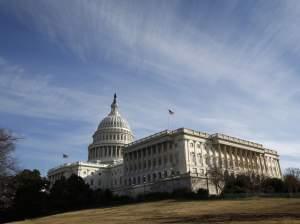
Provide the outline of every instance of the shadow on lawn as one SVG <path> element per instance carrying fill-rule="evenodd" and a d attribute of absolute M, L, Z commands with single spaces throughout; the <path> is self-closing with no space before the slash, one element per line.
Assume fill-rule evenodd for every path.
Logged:
<path fill-rule="evenodd" d="M 208 223 L 217 223 L 230 222 L 237 221 L 235 222 L 250 221 L 261 221 L 287 219 L 300 220 L 300 214 L 290 213 L 265 213 L 261 214 L 241 213 L 238 214 L 230 213 L 227 214 L 202 215 L 171 217 L 150 218 L 146 220 L 149 221 L 157 221 L 160 223 L 199 223 L 203 224 Z"/>

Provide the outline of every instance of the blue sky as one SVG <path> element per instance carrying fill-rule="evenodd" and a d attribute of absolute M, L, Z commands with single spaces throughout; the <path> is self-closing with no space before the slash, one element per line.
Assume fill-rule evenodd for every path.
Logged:
<path fill-rule="evenodd" d="M 22 168 L 38 168 L 45 174 L 48 169 L 67 161 L 62 160 L 62 152 L 70 155 L 68 161 L 87 160 L 87 147 L 98 124 L 109 111 L 113 93 L 117 92 L 121 111 L 130 124 L 137 139 L 141 137 L 166 129 L 168 125 L 168 107 L 176 111 L 171 121 L 171 128 L 186 127 L 210 133 L 223 133 L 261 143 L 268 147 L 279 151 L 283 168 L 300 166 L 300 140 L 298 136 L 300 132 L 300 69 L 299 65 L 300 53 L 300 19 L 300 2 L 291 0 L 287 1 L 264 0 L 260 1 L 116 1 L 73 1 L 69 0 L 33 1 L 1 0 L 0 8 L 0 126 L 11 130 L 23 138 L 17 142 L 16 155 Z"/>

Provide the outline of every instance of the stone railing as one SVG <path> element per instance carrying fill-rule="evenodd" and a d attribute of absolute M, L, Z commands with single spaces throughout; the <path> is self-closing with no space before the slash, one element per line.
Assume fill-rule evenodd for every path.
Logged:
<path fill-rule="evenodd" d="M 126 145 L 124 146 L 127 147 L 137 144 L 144 142 L 145 142 L 154 138 L 161 136 L 163 136 L 170 133 L 170 131 L 169 130 L 166 130 L 159 132 L 141 139 L 137 140 Z"/>
<path fill-rule="evenodd" d="M 255 147 L 258 148 L 263 148 L 263 145 L 261 144 L 249 141 L 234 137 L 233 137 L 226 135 L 218 133 L 214 134 L 209 136 L 212 138 L 217 138 L 233 142 L 246 145 L 249 146 Z"/>
<path fill-rule="evenodd" d="M 278 155 L 277 151 L 265 148 L 264 149 L 265 153 L 273 154 Z"/>
<path fill-rule="evenodd" d="M 193 135 L 200 137 L 209 138 L 210 136 L 208 133 L 197 131 L 190 129 L 185 128 L 181 128 L 181 129 L 174 130 L 176 131 L 174 132 L 179 131 L 177 132 L 182 131 L 185 133 Z"/>
<path fill-rule="evenodd" d="M 107 165 L 96 163 L 91 163 L 79 161 L 71 163 L 65 163 L 61 165 L 55 167 L 48 170 L 48 173 L 50 173 L 57 170 L 61 168 L 66 168 L 78 165 L 93 166 L 106 167 Z"/>

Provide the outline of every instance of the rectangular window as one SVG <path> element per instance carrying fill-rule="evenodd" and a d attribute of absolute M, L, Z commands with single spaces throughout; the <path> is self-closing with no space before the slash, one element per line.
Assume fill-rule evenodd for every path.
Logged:
<path fill-rule="evenodd" d="M 154 145 L 152 148 L 153 155 L 157 154 L 156 153 L 156 147 Z"/>
<path fill-rule="evenodd" d="M 199 166 L 203 166 L 203 164 L 202 155 L 199 153 L 197 155 L 199 164 L 201 165 Z"/>
<path fill-rule="evenodd" d="M 189 154 L 191 155 L 191 159 L 194 164 L 196 164 L 196 159 L 195 154 L 196 153 L 192 152 Z"/>
<path fill-rule="evenodd" d="M 156 167 L 156 159 L 153 159 L 153 163 L 151 164 L 153 164 L 153 168 Z"/>

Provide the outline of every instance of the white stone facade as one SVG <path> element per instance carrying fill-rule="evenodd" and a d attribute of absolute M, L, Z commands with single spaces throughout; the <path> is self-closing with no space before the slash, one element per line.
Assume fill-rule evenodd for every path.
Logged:
<path fill-rule="evenodd" d="M 94 189 L 100 188 L 105 189 L 110 189 L 117 194 L 134 196 L 151 192 L 162 192 L 185 188 L 194 191 L 200 188 L 208 188 L 211 194 L 217 193 L 215 187 L 211 184 L 207 172 L 213 167 L 217 167 L 229 173 L 236 174 L 242 173 L 281 178 L 282 176 L 279 161 L 279 156 L 276 151 L 265 148 L 260 144 L 232 137 L 222 134 L 209 134 L 188 129 L 182 128 L 171 131 L 167 130 L 133 142 L 133 135 L 127 122 L 119 113 L 115 95 L 112 105 L 112 109 L 108 116 L 101 121 L 97 130 L 93 136 L 93 142 L 88 148 L 88 162 L 79 162 L 68 164 L 49 170 L 48 177 L 52 184 L 62 176 L 69 177 L 72 173 L 80 176 Z"/>

